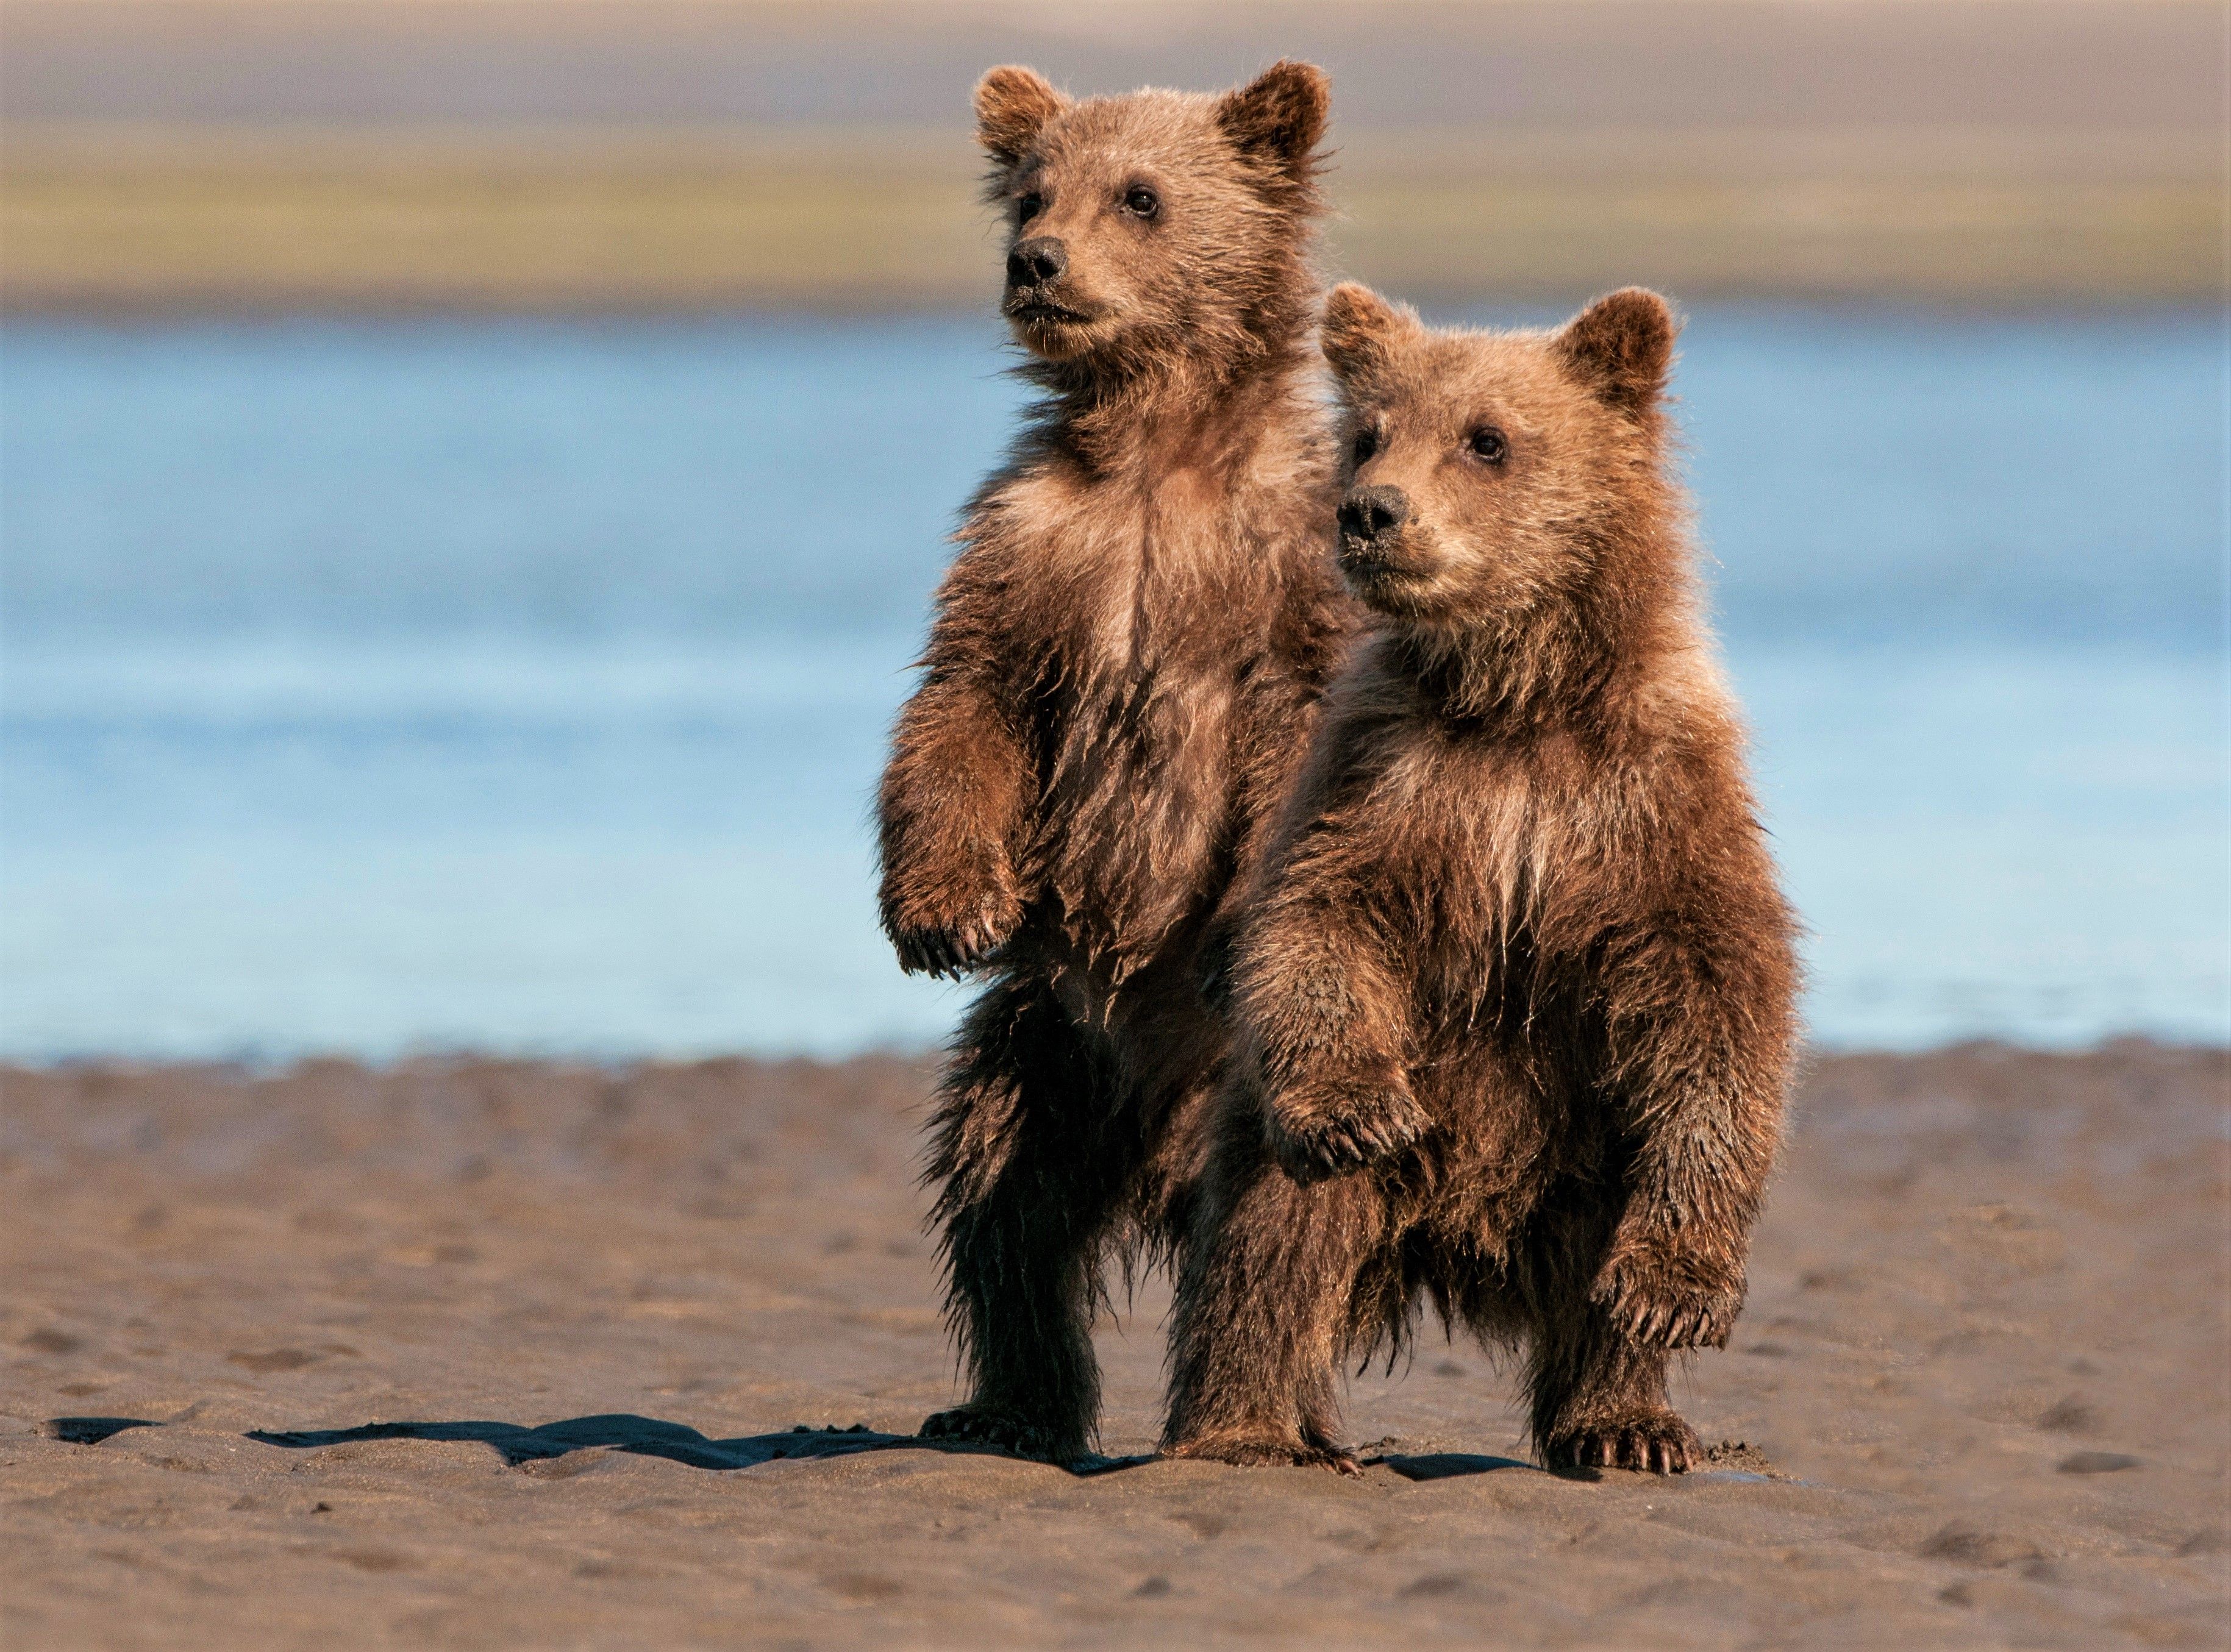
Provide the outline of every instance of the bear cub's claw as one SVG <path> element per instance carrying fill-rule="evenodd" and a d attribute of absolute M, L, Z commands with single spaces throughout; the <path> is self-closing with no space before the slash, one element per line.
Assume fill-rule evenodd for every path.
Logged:
<path fill-rule="evenodd" d="M 997 943 L 978 926 L 958 929 L 914 929 L 894 932 L 892 939 L 903 972 L 957 980 L 981 965 L 996 951 Z"/>
<path fill-rule="evenodd" d="M 1275 1158 L 1293 1179 L 1304 1183 L 1352 1172 L 1393 1159 L 1416 1142 L 1430 1128 L 1431 1119 L 1406 1089 L 1392 1089 L 1306 1110 L 1272 1108 L 1267 1122 L 1267 1141 Z"/>
<path fill-rule="evenodd" d="M 1725 1347 L 1746 1292 L 1740 1275 L 1730 1282 L 1715 1279 L 1701 1268 L 1654 1260 L 1645 1253 L 1616 1258 L 1603 1270 L 1591 1297 L 1607 1313 L 1618 1333 L 1634 1343 L 1659 1348 Z"/>
<path fill-rule="evenodd" d="M 886 927 L 904 973 L 958 979 L 989 963 L 1006 939 L 1012 922 L 1000 909 L 1001 903 L 987 900 L 974 918 L 942 925 L 906 926 L 886 920 Z"/>
<path fill-rule="evenodd" d="M 1685 1474 L 1704 1459 L 1702 1443 L 1685 1421 L 1672 1410 L 1655 1409 L 1567 1431 L 1551 1440 L 1544 1451 L 1545 1465 L 1553 1471 L 1564 1472 L 1597 1468 L 1618 1468 L 1664 1475 Z"/>
<path fill-rule="evenodd" d="M 1026 1421 L 1008 1412 L 970 1404 L 936 1413 L 925 1419 L 917 1430 L 917 1437 L 926 1440 L 953 1440 L 987 1445 L 1012 1455 L 1041 1462 L 1064 1463 L 1085 1455 L 1082 1444 L 1075 1449 L 1064 1449 L 1053 1429 Z"/>
<path fill-rule="evenodd" d="M 1686 1304 L 1638 1304 L 1628 1309 L 1621 1329 L 1634 1342 L 1672 1349 L 1695 1347 L 1725 1347 L 1741 1299 L 1724 1294 Z"/>

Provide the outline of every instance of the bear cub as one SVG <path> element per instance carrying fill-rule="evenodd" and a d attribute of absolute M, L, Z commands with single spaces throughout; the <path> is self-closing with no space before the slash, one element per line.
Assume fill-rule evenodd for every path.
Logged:
<path fill-rule="evenodd" d="M 994 68 L 976 90 L 977 124 L 1006 234 L 1003 310 L 1039 390 L 1006 461 L 969 503 L 937 604 L 920 685 L 900 714 L 879 796 L 882 921 L 906 969 L 980 981 L 938 1090 L 926 1173 L 968 1397 L 922 1429 L 1064 1462 L 1085 1453 L 1097 1428 L 1100 1386 L 1090 1334 L 1108 1262 L 1168 1255 L 1182 1243 L 1228 1030 L 1200 992 L 1201 940 L 1262 835 L 1358 616 L 1322 544 L 1342 486 L 1311 338 L 1320 298 L 1309 261 L 1329 89 L 1316 68 L 1282 61 L 1247 85 L 1213 96 L 1159 91 L 1073 100 L 1025 68 Z"/>
<path fill-rule="evenodd" d="M 1237 1462 L 1354 1465 L 1339 1442 L 1335 1379 L 1342 1363 L 1403 1346 L 1426 1304 L 1491 1345 L 1523 1345 L 1533 1440 L 1548 1466 L 1683 1472 L 1700 1460 L 1697 1436 L 1666 1402 L 1666 1366 L 1677 1349 L 1724 1345 L 1744 1295 L 1747 1243 L 1776 1153 L 1797 1035 L 1793 926 L 1747 785 L 1740 725 L 1696 610 L 1685 500 L 1670 471 L 1665 397 L 1677 326 L 1665 301 L 1640 289 L 1612 294 L 1554 332 L 1436 332 L 1358 286 L 1330 294 L 1322 336 L 1346 418 L 1348 490 L 1337 513 L 1339 566 L 1376 625 L 1331 691 L 1310 752 L 1240 905 L 1228 985 L 1243 1035 L 1175 1310 L 1167 1453 Z"/>

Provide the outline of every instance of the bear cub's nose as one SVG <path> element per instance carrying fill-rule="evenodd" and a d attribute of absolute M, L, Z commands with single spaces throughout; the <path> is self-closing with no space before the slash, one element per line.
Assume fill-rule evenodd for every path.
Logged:
<path fill-rule="evenodd" d="M 1337 519 L 1343 536 L 1370 545 L 1403 525 L 1411 513 L 1408 500 L 1400 489 L 1387 486 L 1370 486 L 1355 489 L 1348 494 L 1338 509 Z"/>
<path fill-rule="evenodd" d="M 1010 287 L 1025 287 L 1044 285 L 1062 277 L 1068 265 L 1064 243 L 1057 238 L 1043 236 L 1026 239 L 1016 243 L 1007 257 L 1006 279 Z"/>

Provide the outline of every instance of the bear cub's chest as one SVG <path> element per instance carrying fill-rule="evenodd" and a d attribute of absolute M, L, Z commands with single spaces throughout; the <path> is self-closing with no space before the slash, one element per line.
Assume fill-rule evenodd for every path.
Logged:
<path fill-rule="evenodd" d="M 1114 481 L 1033 491 L 1041 501 L 1057 497 L 1061 508 L 1042 510 L 1035 576 L 1020 592 L 1020 623 L 1039 632 L 1049 681 L 1060 687 L 1053 700 L 1065 719 L 1084 719 L 1106 733 L 1127 732 L 1159 747 L 1220 736 L 1220 713 L 1251 654 L 1259 649 L 1271 587 L 1232 500 L 1197 473 L 1180 470 L 1144 483 Z"/>

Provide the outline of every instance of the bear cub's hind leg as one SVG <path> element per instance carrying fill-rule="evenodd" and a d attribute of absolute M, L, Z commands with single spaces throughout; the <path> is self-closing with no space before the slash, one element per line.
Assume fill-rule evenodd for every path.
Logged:
<path fill-rule="evenodd" d="M 1164 1455 L 1249 1466 L 1316 1466 L 1349 1475 L 1361 1472 L 1353 1454 L 1340 1443 L 1335 1370 L 1348 1343 L 1356 1278 L 1362 1262 L 1382 1241 L 1383 1217 L 1376 1191 L 1362 1177 L 1303 1185 L 1264 1159 L 1259 1147 L 1235 1154 L 1247 1163 L 1235 1196 L 1214 1195 L 1203 1227 L 1216 1241 L 1195 1244 L 1180 1281 L 1174 1315 L 1170 1410 L 1161 1447 Z"/>
<path fill-rule="evenodd" d="M 1533 1435 L 1545 1467 L 1555 1472 L 1609 1468 L 1666 1475 L 1685 1473 L 1702 1463 L 1704 1449 L 1691 1428 L 1666 1402 L 1666 1370 L 1672 1356 L 1666 1348 L 1639 1343 L 1619 1331 L 1599 1306 L 1575 1303 L 1563 1324 L 1544 1324 L 1537 1333 L 1529 1369 Z"/>
<path fill-rule="evenodd" d="M 1045 1462 L 1070 1462 L 1089 1454 L 1096 1424 L 1101 1383 L 1090 1337 L 1103 1242 L 1136 1165 L 1123 1150 L 1114 1087 L 1045 990 L 1028 983 L 995 985 L 972 1010 L 937 1107 L 928 1181 L 939 1190 L 935 1210 L 947 1270 L 947 1313 L 958 1333 L 972 1397 L 965 1404 L 932 1415 L 919 1429 L 922 1437 L 976 1442 Z"/>

